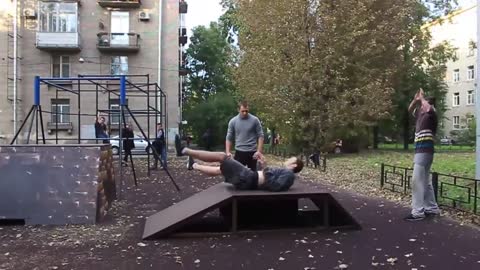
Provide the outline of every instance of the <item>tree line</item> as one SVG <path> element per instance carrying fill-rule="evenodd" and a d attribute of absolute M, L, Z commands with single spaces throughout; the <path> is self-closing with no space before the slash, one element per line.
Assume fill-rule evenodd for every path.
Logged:
<path fill-rule="evenodd" d="M 186 102 L 184 114 L 191 132 L 198 139 L 206 129 L 212 130 L 217 143 L 223 143 L 228 119 L 236 113 L 236 100 L 246 98 L 265 126 L 277 132 L 298 150 L 320 150 L 330 142 L 340 138 L 350 141 L 359 147 L 368 142 L 367 137 L 368 131 L 375 135 L 401 136 L 407 148 L 412 132 L 412 119 L 407 110 L 408 103 L 420 86 L 437 101 L 436 107 L 441 117 L 445 109 L 445 96 L 447 89 L 444 81 L 446 61 L 453 58 L 455 49 L 445 42 L 431 47 L 431 37 L 427 23 L 454 10 L 457 2 L 446 0 L 402 0 L 278 0 L 272 1 L 222 0 L 225 12 L 217 22 L 212 22 L 209 27 L 200 26 L 194 29 L 187 52 L 189 72 L 184 97 Z"/>

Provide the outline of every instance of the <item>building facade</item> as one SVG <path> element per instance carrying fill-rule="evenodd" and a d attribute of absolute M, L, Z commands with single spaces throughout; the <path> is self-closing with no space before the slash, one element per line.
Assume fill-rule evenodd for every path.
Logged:
<path fill-rule="evenodd" d="M 448 41 L 456 50 L 456 59 L 448 61 L 445 81 L 448 86 L 448 91 L 446 99 L 447 110 L 442 125 L 444 133 L 447 137 L 452 137 L 452 132 L 459 131 L 468 127 L 468 123 L 473 120 L 475 114 L 476 90 L 475 75 L 476 77 L 477 37 L 477 25 L 476 4 L 465 7 L 438 22 L 429 25 L 432 37 L 432 45 L 437 44 L 443 41 Z"/>
<path fill-rule="evenodd" d="M 181 121 L 180 103 L 181 89 L 179 85 L 181 74 L 181 57 L 178 53 L 186 36 L 181 34 L 180 19 L 188 9 L 184 0 L 67 0 L 60 1 L 44 0 L 33 0 L 17 1 L 7 0 L 7 7 L 0 7 L 0 17 L 3 23 L 0 27 L 0 43 L 8 46 L 0 46 L 0 113 L 0 144 L 9 142 L 22 123 L 34 102 L 33 98 L 34 76 L 66 78 L 82 75 L 127 75 L 127 79 L 137 84 L 145 84 L 148 76 L 148 83 L 158 83 L 166 97 L 164 114 L 147 125 L 146 118 L 141 115 L 137 117 L 144 129 L 150 127 L 149 131 L 154 135 L 155 121 L 161 121 L 168 129 L 169 141 L 172 141 Z M 105 91 L 93 91 L 95 85 L 80 85 L 75 81 L 67 80 L 58 82 L 63 88 L 71 91 L 58 90 L 54 87 L 42 85 L 40 93 L 44 120 L 44 127 L 48 137 L 75 137 L 93 124 L 98 111 L 107 118 L 111 134 L 115 134 L 120 117 L 115 111 L 119 105 L 119 98 L 109 92 L 118 89 L 118 85 L 103 82 L 106 87 Z M 148 105 L 146 96 L 134 95 L 128 97 L 127 103 L 132 110 L 140 110 L 155 105 L 152 97 Z M 75 93 L 80 88 L 81 102 Z M 76 113 L 81 111 L 80 122 Z M 82 134 L 82 138 L 91 136 Z M 125 121 L 132 122 L 132 118 Z"/>

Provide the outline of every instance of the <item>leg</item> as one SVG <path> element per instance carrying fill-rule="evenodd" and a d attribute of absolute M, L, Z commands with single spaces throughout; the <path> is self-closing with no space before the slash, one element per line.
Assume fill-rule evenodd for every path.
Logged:
<path fill-rule="evenodd" d="M 128 162 L 128 159 L 131 154 L 131 150 L 129 148 L 125 148 L 125 155 L 123 160 L 125 161 L 123 162 Z"/>
<path fill-rule="evenodd" d="M 182 153 L 191 157 L 195 159 L 197 159 L 201 160 L 205 162 L 219 162 L 223 161 L 226 157 L 226 154 L 223 152 L 212 152 L 200 150 L 195 150 L 188 148 L 183 148 Z"/>
<path fill-rule="evenodd" d="M 209 175 L 213 176 L 217 176 L 222 174 L 219 166 L 212 166 L 202 165 L 195 163 L 193 166 L 194 169 L 202 172 Z"/>
<path fill-rule="evenodd" d="M 431 163 L 426 166 L 425 177 L 426 181 L 427 180 L 425 184 L 424 205 L 425 213 L 434 214 L 440 214 L 440 210 L 436 201 L 434 192 L 432 184 L 432 180 L 430 176 L 430 171 Z"/>
<path fill-rule="evenodd" d="M 248 152 L 236 151 L 234 157 L 234 159 L 251 169 L 252 171 L 256 172 L 257 170 L 257 160 L 252 158 L 255 152 Z"/>
<path fill-rule="evenodd" d="M 414 165 L 412 187 L 412 209 L 411 214 L 416 217 L 421 216 L 422 218 L 425 214 L 424 204 L 425 184 L 427 180 L 425 177 L 426 173 L 425 166 L 415 163 Z"/>
<path fill-rule="evenodd" d="M 167 159 L 166 146 L 162 147 L 162 148 L 160 152 L 162 160 L 163 166 L 165 169 L 167 166 Z"/>

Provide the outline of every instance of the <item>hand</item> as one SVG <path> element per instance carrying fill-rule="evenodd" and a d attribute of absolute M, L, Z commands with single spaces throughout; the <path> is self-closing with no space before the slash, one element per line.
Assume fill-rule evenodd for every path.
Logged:
<path fill-rule="evenodd" d="M 261 152 L 257 151 L 256 151 L 253 156 L 254 159 L 259 160 L 263 159 L 263 154 Z"/>

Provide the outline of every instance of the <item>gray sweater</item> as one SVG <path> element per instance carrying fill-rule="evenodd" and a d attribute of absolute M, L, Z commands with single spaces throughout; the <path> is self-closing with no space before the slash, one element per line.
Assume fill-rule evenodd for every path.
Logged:
<path fill-rule="evenodd" d="M 259 120 L 256 116 L 249 114 L 247 118 L 243 119 L 238 115 L 234 117 L 229 121 L 226 139 L 232 143 L 235 138 L 235 150 L 239 151 L 248 152 L 253 152 L 257 151 L 257 142 L 259 137 L 264 137 L 262 126 Z"/>

